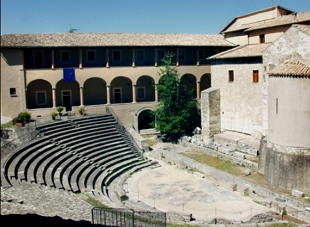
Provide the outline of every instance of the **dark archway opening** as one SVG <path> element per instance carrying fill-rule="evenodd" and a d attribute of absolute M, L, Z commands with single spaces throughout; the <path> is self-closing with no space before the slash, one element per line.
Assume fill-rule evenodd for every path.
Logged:
<path fill-rule="evenodd" d="M 151 110 L 145 110 L 141 112 L 138 117 L 138 129 L 140 130 L 147 129 L 151 128 L 150 123 L 154 121 L 155 120 L 154 116 L 151 115 Z"/>

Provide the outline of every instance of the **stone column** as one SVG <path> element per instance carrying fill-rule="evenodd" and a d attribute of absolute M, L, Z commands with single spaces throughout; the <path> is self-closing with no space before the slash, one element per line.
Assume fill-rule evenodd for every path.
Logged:
<path fill-rule="evenodd" d="M 132 67 L 135 67 L 135 48 L 132 48 Z"/>
<path fill-rule="evenodd" d="M 82 49 L 79 49 L 79 67 L 81 70 L 82 66 Z"/>
<path fill-rule="evenodd" d="M 200 81 L 197 81 L 196 85 L 197 95 L 197 99 L 200 99 Z"/>
<path fill-rule="evenodd" d="M 199 47 L 197 50 L 197 56 L 196 54 L 197 60 L 197 66 L 201 65 L 200 64 L 199 55 Z"/>
<path fill-rule="evenodd" d="M 158 65 L 158 50 L 159 49 L 155 48 L 155 67 L 159 66 Z"/>
<path fill-rule="evenodd" d="M 52 62 L 51 69 L 54 69 L 55 68 L 54 59 L 54 49 L 52 49 L 51 54 L 51 60 Z"/>
<path fill-rule="evenodd" d="M 110 105 L 111 104 L 110 95 L 110 85 L 106 85 L 107 89 L 107 104 Z"/>
<path fill-rule="evenodd" d="M 106 67 L 109 68 L 109 49 L 106 49 Z"/>
<path fill-rule="evenodd" d="M 158 96 L 157 83 L 155 86 L 155 102 L 158 102 Z"/>
<path fill-rule="evenodd" d="M 131 103 L 137 103 L 136 100 L 136 84 L 133 84 L 132 86 L 132 90 L 133 102 Z"/>
<path fill-rule="evenodd" d="M 53 108 L 56 108 L 56 88 L 52 88 L 52 96 Z"/>
<path fill-rule="evenodd" d="M 84 106 L 84 102 L 83 93 L 83 86 L 80 86 L 80 105 L 83 106 Z"/>
<path fill-rule="evenodd" d="M 179 66 L 179 48 L 177 48 L 176 59 L 176 66 Z"/>

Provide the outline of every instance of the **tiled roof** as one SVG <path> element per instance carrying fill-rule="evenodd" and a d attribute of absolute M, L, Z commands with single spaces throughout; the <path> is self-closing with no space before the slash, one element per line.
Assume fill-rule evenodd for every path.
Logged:
<path fill-rule="evenodd" d="M 300 23 L 305 22 L 310 22 L 310 11 L 305 11 L 307 12 L 301 12 L 279 17 L 272 20 L 265 21 L 265 22 L 255 26 L 251 26 L 249 29 L 245 30 L 246 32 L 249 31 L 257 30 L 267 28 L 279 26 L 283 25 L 287 25 Z"/>
<path fill-rule="evenodd" d="M 127 33 L 55 33 L 51 34 L 7 34 L 1 36 L 1 47 L 13 47 L 17 48 L 24 47 L 78 47 L 113 46 L 235 46 L 235 45 L 225 40 L 222 35 L 187 34 L 149 34 Z"/>
<path fill-rule="evenodd" d="M 275 75 L 292 76 L 306 76 L 310 77 L 310 67 L 298 61 L 296 62 L 287 61 L 289 62 L 287 62 L 272 70 L 267 73 L 270 75 Z"/>
<path fill-rule="evenodd" d="M 262 44 L 257 44 L 245 45 L 234 48 L 220 53 L 212 56 L 207 59 L 222 59 L 231 58 L 250 57 L 260 57 L 263 55 L 263 51 L 271 44 L 269 43 L 266 43 Z"/>

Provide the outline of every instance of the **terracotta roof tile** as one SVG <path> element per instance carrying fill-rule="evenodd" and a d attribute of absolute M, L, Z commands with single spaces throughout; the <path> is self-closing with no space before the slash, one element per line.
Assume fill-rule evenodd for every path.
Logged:
<path fill-rule="evenodd" d="M 289 61 L 268 72 L 269 75 L 275 75 L 292 76 L 305 76 L 310 77 L 310 67 L 298 61 L 296 62 Z"/>
<path fill-rule="evenodd" d="M 222 35 L 187 34 L 149 34 L 127 33 L 56 33 L 52 34 L 7 34 L 1 36 L 1 47 L 13 47 L 17 48 L 24 47 L 86 47 L 93 46 L 91 47 L 100 46 L 235 46 L 235 45 L 225 40 Z"/>
<path fill-rule="evenodd" d="M 212 56 L 207 59 L 222 59 L 231 58 L 250 57 L 260 57 L 263 55 L 263 51 L 271 44 L 269 43 L 266 43 L 262 44 L 257 44 L 245 45 L 234 48 L 220 53 Z"/>

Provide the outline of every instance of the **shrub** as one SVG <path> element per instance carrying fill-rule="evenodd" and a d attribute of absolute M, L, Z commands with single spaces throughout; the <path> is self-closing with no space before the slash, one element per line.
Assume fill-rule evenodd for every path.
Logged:
<path fill-rule="evenodd" d="M 56 109 L 58 113 L 61 113 L 63 111 L 63 107 L 61 106 L 57 106 Z"/>
<path fill-rule="evenodd" d="M 55 117 L 59 114 L 58 113 L 53 111 L 53 112 L 50 113 L 50 116 Z"/>
<path fill-rule="evenodd" d="M 18 118 L 21 119 L 23 120 L 21 121 L 27 121 L 31 118 L 31 114 L 27 112 L 21 112 L 20 114 L 19 112 Z"/>
<path fill-rule="evenodd" d="M 85 112 L 86 111 L 84 106 L 80 106 L 78 109 L 78 111 L 80 114 L 84 114 Z"/>

